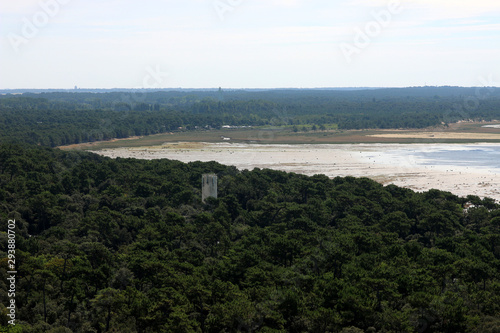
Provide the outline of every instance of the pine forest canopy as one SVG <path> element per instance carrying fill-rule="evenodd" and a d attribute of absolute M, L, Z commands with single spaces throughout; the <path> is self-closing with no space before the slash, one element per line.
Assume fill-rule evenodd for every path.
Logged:
<path fill-rule="evenodd" d="M 500 89 L 491 87 L 477 88 L 442 87 L 417 87 L 415 88 L 348 90 L 323 89 L 255 90 L 200 90 L 154 91 L 145 90 L 101 92 L 27 92 L 20 95 L 6 94 L 0 96 L 0 142 L 21 142 L 51 146 L 55 146 L 176 131 L 180 128 L 191 130 L 198 128 L 220 128 L 225 125 L 240 126 L 272 126 L 312 124 L 316 126 L 335 124 L 341 129 L 423 128 L 456 122 L 462 120 L 500 120 Z"/>

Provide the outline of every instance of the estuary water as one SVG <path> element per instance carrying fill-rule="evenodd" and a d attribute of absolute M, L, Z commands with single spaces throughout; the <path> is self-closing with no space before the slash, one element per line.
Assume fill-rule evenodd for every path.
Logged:
<path fill-rule="evenodd" d="M 418 152 L 415 156 L 420 163 L 427 165 L 459 166 L 464 167 L 485 169 L 493 171 L 500 171 L 500 146 L 496 145 L 468 145 L 464 146 L 456 146 L 444 147 L 431 151 L 424 151 Z"/>

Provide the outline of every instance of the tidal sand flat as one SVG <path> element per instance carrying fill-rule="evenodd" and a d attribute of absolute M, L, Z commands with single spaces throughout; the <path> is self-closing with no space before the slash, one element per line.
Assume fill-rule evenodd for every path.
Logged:
<path fill-rule="evenodd" d="M 450 192 L 462 196 L 470 194 L 500 200 L 500 144 L 347 144 L 299 144 L 295 145 L 277 144 L 195 143 L 184 143 L 180 142 L 148 147 L 106 149 L 95 152 L 102 155 L 115 158 L 159 159 L 164 158 L 185 162 L 200 161 L 216 161 L 222 164 L 235 166 L 239 169 L 267 168 L 310 175 L 324 174 L 330 177 L 342 176 L 369 177 L 385 185 L 393 184 L 419 191 L 425 191 L 433 188 Z"/>

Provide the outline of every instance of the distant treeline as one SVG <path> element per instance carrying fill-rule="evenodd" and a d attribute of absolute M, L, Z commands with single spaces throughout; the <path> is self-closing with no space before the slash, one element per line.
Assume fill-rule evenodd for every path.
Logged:
<path fill-rule="evenodd" d="M 500 206 L 492 200 L 471 196 L 464 198 L 436 190 L 420 193 L 390 185 L 385 187 L 367 178 L 308 176 L 269 170 L 241 171 L 215 163 L 184 163 L 166 160 L 111 159 L 88 153 L 66 152 L 50 148 L 0 144 L 0 309 L 0 332 L 7 332 L 271 332 L 419 332 L 423 333 L 456 332 L 494 333 L 500 330 Z M 8 324 L 8 250 L 7 222 L 15 219 L 16 327 Z M 219 175 L 219 198 L 201 202 L 201 175 L 209 171 Z"/>
<path fill-rule="evenodd" d="M 61 92 L 0 96 L 0 142 L 18 141 L 49 146 L 53 146 L 175 131 L 179 129 L 190 130 L 205 128 L 219 128 L 224 125 L 248 126 L 313 125 L 337 124 L 339 129 L 354 129 L 421 128 L 452 123 L 461 120 L 491 120 L 500 118 L 500 88 L 464 88 L 444 87 L 438 88 L 425 87 L 421 88 L 357 90 L 299 90 L 237 91 L 145 92 L 73 93 Z"/>

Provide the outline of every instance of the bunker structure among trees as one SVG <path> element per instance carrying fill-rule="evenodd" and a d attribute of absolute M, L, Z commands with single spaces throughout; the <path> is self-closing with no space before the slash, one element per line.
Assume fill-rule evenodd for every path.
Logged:
<path fill-rule="evenodd" d="M 217 197 L 217 175 L 213 174 L 203 174 L 202 177 L 202 201 L 205 202 L 208 197 L 218 198 Z"/>

